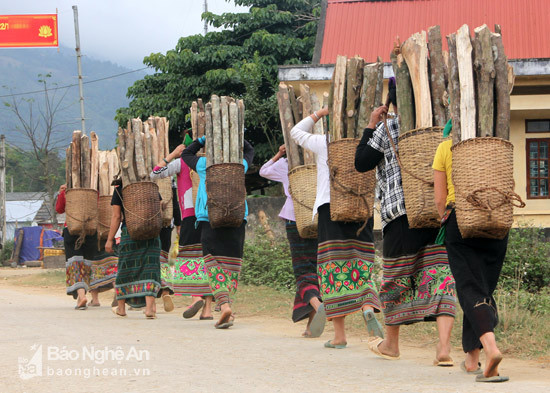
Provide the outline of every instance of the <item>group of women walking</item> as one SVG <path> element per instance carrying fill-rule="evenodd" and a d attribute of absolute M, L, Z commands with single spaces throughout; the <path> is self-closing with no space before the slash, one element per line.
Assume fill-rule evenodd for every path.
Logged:
<path fill-rule="evenodd" d="M 498 368 L 502 355 L 497 347 L 493 330 L 499 320 L 493 296 L 506 250 L 507 240 L 463 239 L 458 229 L 454 208 L 454 190 L 451 177 L 452 157 L 450 141 L 443 142 L 438 149 L 433 162 L 436 204 L 447 236 L 442 240 L 438 229 L 411 229 L 408 223 L 400 167 L 392 145 L 398 146 L 399 126 L 394 90 L 390 87 L 388 103 L 393 105 L 395 116 L 386 120 L 388 105 L 375 109 L 355 153 L 355 167 L 360 173 L 376 169 L 376 195 L 379 200 L 383 235 L 383 272 L 380 284 L 373 278 L 374 256 L 373 217 L 365 223 L 331 221 L 331 199 L 326 136 L 311 134 L 314 124 L 329 113 L 325 107 L 301 121 L 290 131 L 295 143 L 316 154 L 317 186 L 312 216 L 318 218 L 318 239 L 304 239 L 298 234 L 292 199 L 289 193 L 288 167 L 284 147 L 260 169 L 260 176 L 282 183 L 287 198 L 279 216 L 285 223 L 296 283 L 296 291 L 292 316 L 294 322 L 308 319 L 303 337 L 320 337 L 327 320 L 333 322 L 334 336 L 323 345 L 328 348 L 342 349 L 347 346 L 345 321 L 348 315 L 360 312 L 370 338 L 369 349 L 378 356 L 392 361 L 400 358 L 399 334 L 401 326 L 424 321 L 435 321 L 439 330 L 434 366 L 453 366 L 450 338 L 456 312 L 456 295 L 464 312 L 462 347 L 467 355 L 461 366 L 465 372 L 475 374 L 478 382 L 500 382 L 508 379 L 499 375 Z M 156 318 L 155 297 L 162 297 L 165 311 L 174 309 L 171 294 L 193 296 L 193 302 L 182 316 L 189 319 L 201 310 L 200 319 L 213 320 L 211 303 L 215 302 L 221 314 L 214 327 L 224 329 L 233 325 L 232 296 L 237 290 L 241 268 L 248 208 L 239 227 L 231 228 L 212 228 L 208 219 L 206 184 L 206 158 L 197 154 L 206 142 L 204 137 L 193 141 L 187 136 L 186 141 L 158 163 L 151 174 L 151 179 L 177 176 L 175 225 L 179 228 L 179 252 L 176 261 L 168 263 L 171 228 L 159 237 L 144 241 L 131 240 L 125 225 L 121 183 L 116 188 L 112 199 L 113 211 L 110 232 L 102 254 L 96 254 L 97 239 L 90 237 L 77 251 L 72 236 L 64 230 L 67 258 L 67 293 L 76 297 L 78 310 L 86 306 L 85 291 L 92 291 L 92 306 L 97 304 L 97 291 L 115 285 L 117 304 L 112 311 L 119 317 L 126 317 L 126 303 L 135 308 L 145 307 L 145 318 Z M 253 160 L 253 147 L 245 140 L 243 165 L 245 173 Z M 113 256 L 114 237 L 122 223 L 121 238 L 117 258 Z M 192 190 L 192 170 L 199 176 L 199 183 L 195 199 Z M 483 370 L 479 361 L 481 347 L 486 351 L 486 363 Z M 383 312 L 385 331 L 374 315 Z M 63 190 L 57 204 L 63 204 Z"/>

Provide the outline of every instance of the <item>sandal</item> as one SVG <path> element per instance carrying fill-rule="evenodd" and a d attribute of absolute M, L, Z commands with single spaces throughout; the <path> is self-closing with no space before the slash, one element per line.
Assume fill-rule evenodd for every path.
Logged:
<path fill-rule="evenodd" d="M 380 351 L 378 347 L 378 346 L 385 340 L 379 337 L 378 337 L 368 342 L 368 347 L 372 352 L 378 356 L 388 360 L 399 360 L 401 356 L 393 356 L 384 354 Z"/>
<path fill-rule="evenodd" d="M 326 342 L 325 342 L 324 346 L 325 348 L 342 349 L 346 348 L 347 344 L 348 343 L 342 344 L 332 344 L 331 340 L 330 340 Z"/>
<path fill-rule="evenodd" d="M 172 298 L 169 294 L 167 294 L 162 296 L 163 303 L 163 307 L 165 312 L 170 312 L 174 310 L 174 304 Z"/>
<path fill-rule="evenodd" d="M 201 299 L 192 305 L 188 307 L 186 311 L 183 312 L 183 318 L 188 319 L 194 317 L 199 310 L 201 310 L 204 305 L 204 301 Z"/>
<path fill-rule="evenodd" d="M 122 317 L 127 317 L 127 314 L 120 314 L 118 311 L 118 307 L 112 307 L 111 309 L 114 314 L 118 317 L 124 318 Z"/>
<path fill-rule="evenodd" d="M 460 368 L 465 372 L 468 374 L 472 374 L 476 375 L 484 373 L 483 372 L 483 370 L 481 368 L 481 363 L 478 362 L 478 368 L 474 370 L 470 371 L 467 370 L 465 363 L 465 361 L 462 361 L 460 365 Z"/>
<path fill-rule="evenodd" d="M 324 330 L 326 322 L 326 314 L 324 304 L 320 304 L 311 322 L 310 326 L 311 338 L 315 338 L 320 337 Z"/>
<path fill-rule="evenodd" d="M 232 326 L 233 326 L 234 316 L 232 315 L 230 315 L 228 320 L 227 322 L 217 323 L 216 323 L 214 327 L 217 329 L 227 329 Z"/>
<path fill-rule="evenodd" d="M 382 327 L 376 318 L 373 309 L 368 309 L 362 312 L 364 321 L 365 321 L 367 329 L 369 336 L 373 337 L 377 337 L 384 338 L 384 333 Z"/>

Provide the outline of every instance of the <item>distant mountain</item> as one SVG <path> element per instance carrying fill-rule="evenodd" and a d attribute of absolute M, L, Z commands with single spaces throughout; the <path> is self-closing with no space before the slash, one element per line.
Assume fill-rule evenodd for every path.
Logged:
<path fill-rule="evenodd" d="M 77 67 L 75 50 L 61 46 L 59 52 L 55 49 L 0 49 L 0 85 L 12 89 L 12 93 L 19 93 L 40 90 L 43 86 L 38 83 L 38 74 L 53 74 L 48 83 L 51 88 L 77 83 Z M 113 148 L 116 138 L 117 125 L 114 119 L 118 107 L 128 106 L 127 90 L 135 81 L 144 77 L 146 72 L 141 71 L 83 85 L 87 133 L 94 131 L 98 134 L 101 149 Z M 80 129 L 80 111 L 78 86 L 69 88 L 63 103 L 64 110 L 60 114 L 57 123 L 62 124 L 60 131 L 62 138 L 61 145 L 67 146 L 70 141 L 70 136 L 73 130 Z M 130 70 L 110 62 L 96 60 L 83 55 L 82 62 L 84 81 L 90 81 L 124 73 Z M 4 133 L 8 142 L 25 148 L 24 141 L 15 130 L 17 119 L 2 103 L 12 99 L 4 96 L 0 101 L 0 133 Z M 44 94 L 23 95 L 24 98 L 34 98 L 38 103 Z M 0 96 L 11 93 L 8 89 L 0 87 Z M 57 91 L 59 97 L 65 90 L 61 89 Z"/>

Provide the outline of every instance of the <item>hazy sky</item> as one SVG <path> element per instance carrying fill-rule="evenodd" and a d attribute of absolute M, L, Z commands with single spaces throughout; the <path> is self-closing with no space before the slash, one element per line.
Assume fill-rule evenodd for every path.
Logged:
<path fill-rule="evenodd" d="M 200 18 L 203 8 L 204 0 L 20 0 L 14 1 L 2 0 L 0 14 L 55 13 L 57 7 L 59 19 L 58 24 L 60 45 L 75 48 L 74 23 L 72 5 L 78 5 L 81 45 L 82 53 L 101 60 L 108 60 L 133 69 L 142 67 L 142 58 L 153 52 L 164 52 L 175 47 L 180 37 L 202 33 L 203 23 Z M 246 8 L 234 6 L 233 1 L 219 0 L 207 0 L 209 10 L 215 13 L 232 12 L 246 12 Z"/>

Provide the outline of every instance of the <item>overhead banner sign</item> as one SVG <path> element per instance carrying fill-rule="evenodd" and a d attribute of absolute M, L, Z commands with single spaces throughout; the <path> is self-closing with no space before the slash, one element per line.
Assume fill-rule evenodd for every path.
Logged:
<path fill-rule="evenodd" d="M 58 37 L 57 14 L 42 14 L 40 15 L 0 15 L 0 48 L 3 47 L 58 47 Z"/>

